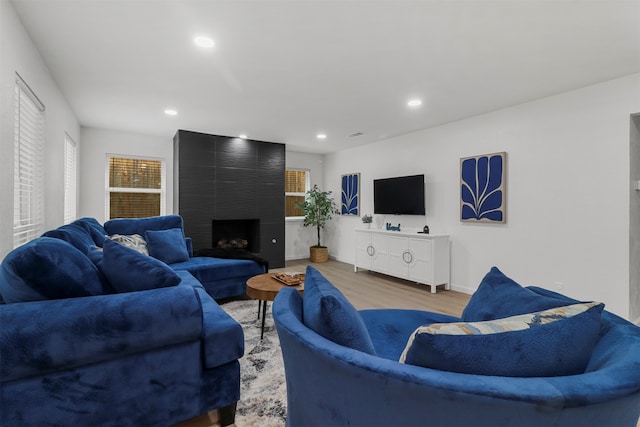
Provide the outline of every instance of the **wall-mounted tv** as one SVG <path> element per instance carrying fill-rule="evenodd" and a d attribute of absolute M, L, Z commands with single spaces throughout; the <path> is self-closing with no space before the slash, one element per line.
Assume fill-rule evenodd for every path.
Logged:
<path fill-rule="evenodd" d="M 406 176 L 374 180 L 374 214 L 381 214 L 425 215 L 425 202 L 424 175 Z"/>

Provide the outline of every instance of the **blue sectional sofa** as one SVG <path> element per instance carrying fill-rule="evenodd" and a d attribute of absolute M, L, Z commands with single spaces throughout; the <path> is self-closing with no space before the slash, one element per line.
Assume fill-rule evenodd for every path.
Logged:
<path fill-rule="evenodd" d="M 215 299 L 244 295 L 246 290 L 246 282 L 249 278 L 266 272 L 264 266 L 252 260 L 244 259 L 227 259 L 207 257 L 193 257 L 193 250 L 191 246 L 191 239 L 186 239 L 188 257 L 178 258 L 167 263 L 175 270 L 185 270 L 191 273 L 204 287 L 207 292 Z M 137 234 L 143 236 L 151 231 L 183 230 L 183 218 L 177 214 L 157 217 L 138 219 L 116 219 L 108 221 L 103 225 L 107 235 L 117 234 L 126 235 Z"/>
<path fill-rule="evenodd" d="M 304 300 L 294 289 L 283 289 L 274 300 L 273 314 L 282 349 L 287 383 L 287 426 L 427 426 L 619 426 L 636 427 L 640 413 L 640 328 L 602 309 L 603 304 L 578 302 L 559 294 L 535 287 L 523 288 L 494 268 L 485 277 L 460 318 L 425 311 L 384 309 L 357 311 L 335 287 L 313 268 L 307 268 Z"/>
<path fill-rule="evenodd" d="M 46 425 L 83 426 L 168 426 L 219 408 L 223 426 L 234 423 L 235 406 L 240 396 L 240 370 L 238 360 L 245 353 L 242 327 L 220 307 L 211 295 L 228 296 L 237 294 L 246 277 L 263 272 L 263 268 L 252 261 L 189 258 L 168 264 L 159 260 L 189 255 L 188 242 L 182 234 L 182 220 L 178 215 L 146 219 L 109 221 L 104 228 L 93 218 L 84 218 L 50 231 L 9 253 L 0 266 L 0 425 L 5 426 Z M 145 255 L 111 240 L 105 235 L 134 232 L 150 238 L 148 249 L 153 256 Z M 182 238 L 182 245 L 172 248 Z"/>

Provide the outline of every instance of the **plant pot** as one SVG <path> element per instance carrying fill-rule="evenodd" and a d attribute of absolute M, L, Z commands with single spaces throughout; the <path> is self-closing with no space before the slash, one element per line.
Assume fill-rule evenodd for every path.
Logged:
<path fill-rule="evenodd" d="M 319 263 L 322 262 L 327 262 L 328 260 L 328 248 L 326 247 L 310 247 L 310 261 Z"/>

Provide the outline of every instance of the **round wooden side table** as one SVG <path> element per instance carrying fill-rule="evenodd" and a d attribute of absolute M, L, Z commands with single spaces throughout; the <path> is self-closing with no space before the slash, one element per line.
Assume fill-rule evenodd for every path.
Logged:
<path fill-rule="evenodd" d="M 263 338 L 265 322 L 267 302 L 269 301 L 273 301 L 280 290 L 285 287 L 289 287 L 297 290 L 302 295 L 304 295 L 304 283 L 293 286 L 286 285 L 273 278 L 271 273 L 265 273 L 253 277 L 247 280 L 246 287 L 246 295 L 254 299 L 257 299 L 259 303 L 258 310 L 258 318 L 260 318 L 260 309 L 262 309 L 261 339 Z"/>

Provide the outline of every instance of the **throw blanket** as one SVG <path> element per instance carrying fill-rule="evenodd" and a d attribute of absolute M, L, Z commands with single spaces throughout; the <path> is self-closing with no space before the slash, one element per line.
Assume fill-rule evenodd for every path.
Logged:
<path fill-rule="evenodd" d="M 265 266 L 265 271 L 269 271 L 269 264 L 268 260 L 262 258 L 244 249 L 236 248 L 215 248 L 200 249 L 193 252 L 195 257 L 208 257 L 228 259 L 240 259 L 251 260 Z"/>

